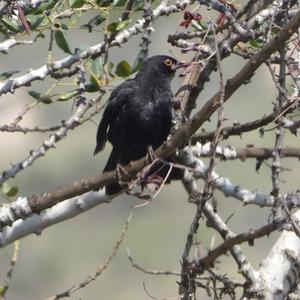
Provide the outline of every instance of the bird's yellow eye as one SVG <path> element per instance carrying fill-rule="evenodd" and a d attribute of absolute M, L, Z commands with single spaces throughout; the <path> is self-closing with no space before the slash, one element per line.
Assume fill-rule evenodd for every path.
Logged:
<path fill-rule="evenodd" d="M 172 60 L 170 59 L 165 59 L 164 64 L 169 67 L 173 64 Z"/>

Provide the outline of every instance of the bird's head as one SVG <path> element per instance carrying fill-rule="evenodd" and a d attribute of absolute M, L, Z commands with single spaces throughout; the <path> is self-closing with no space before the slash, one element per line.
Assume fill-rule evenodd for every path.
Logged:
<path fill-rule="evenodd" d="M 142 65 L 139 73 L 144 74 L 155 76 L 159 78 L 168 78 L 172 79 L 174 76 L 177 69 L 183 66 L 183 64 L 172 57 L 164 55 L 156 55 L 158 56 L 153 56 L 148 58 L 144 61 Z"/>

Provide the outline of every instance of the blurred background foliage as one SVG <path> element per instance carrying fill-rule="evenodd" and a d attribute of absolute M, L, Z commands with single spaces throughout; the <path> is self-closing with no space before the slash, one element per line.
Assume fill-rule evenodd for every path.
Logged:
<path fill-rule="evenodd" d="M 71 299 L 148 299 L 143 286 L 155 297 L 177 297 L 176 276 L 153 276 L 142 273 L 131 266 L 126 254 L 127 246 L 136 262 L 148 269 L 165 270 L 180 270 L 180 261 L 187 232 L 196 207 L 188 202 L 186 194 L 180 182 L 165 187 L 154 201 L 140 208 L 132 208 L 142 201 L 122 195 L 109 204 L 103 204 L 75 218 L 47 229 L 40 235 L 27 237 L 20 242 L 20 254 L 7 299 L 20 299 L 24 300 L 43 299 L 62 291 L 85 278 L 109 255 L 129 212 L 133 209 L 133 218 L 123 243 L 117 255 L 108 268 L 95 282 L 71 296 Z M 80 178 L 100 173 L 110 151 L 109 145 L 101 155 L 93 156 L 96 130 L 101 114 L 93 118 L 93 122 L 87 122 L 72 131 L 53 150 L 8 182 L 12 186 L 18 186 L 18 195 L 29 195 L 33 193 L 49 191 L 61 186 L 67 185 Z M 45 126 L 55 125 L 71 116 L 73 108 L 73 99 L 58 99 L 67 93 L 76 90 L 76 79 L 67 80 L 49 93 L 49 103 L 41 98 L 55 81 L 49 78 L 44 81 L 37 81 L 30 87 L 17 89 L 15 93 L 2 95 L 0 101 L 0 117 L 1 125 L 10 123 L 24 107 L 37 99 L 41 102 L 29 111 L 22 121 L 22 125 L 32 126 L 36 125 Z M 124 1 L 114 1 L 116 5 L 97 10 L 93 9 L 77 13 L 70 18 L 55 21 L 54 28 L 56 42 L 53 46 L 52 59 L 57 60 L 73 52 L 76 47 L 82 49 L 100 42 L 103 38 L 103 27 L 106 21 L 111 30 L 118 30 L 115 26 L 126 26 L 141 16 L 142 11 L 133 12 L 130 20 L 122 24 L 114 24 L 122 12 Z M 48 11 L 58 8 L 53 0 L 46 5 L 54 4 L 46 8 L 40 8 L 27 16 L 28 23 L 32 26 L 30 36 L 25 33 L 19 21 L 13 18 L 1 19 L 2 40 L 6 39 L 5 35 L 17 35 L 19 39 L 37 39 L 33 45 L 18 46 L 10 49 L 8 54 L 1 54 L 1 73 L 16 70 L 21 74 L 44 65 L 48 58 L 49 30 L 41 30 L 49 25 Z M 260 117 L 272 110 L 272 103 L 277 97 L 271 77 L 265 67 L 261 67 L 256 73 L 250 85 L 243 86 L 225 107 L 225 125 L 230 125 L 233 121 L 244 122 Z M 269 167 L 265 165 L 256 173 L 255 160 L 244 161 L 221 161 L 215 169 L 223 176 L 229 177 L 233 183 L 249 189 L 259 189 L 267 193 L 272 190 Z M 246 206 L 217 192 L 218 212 L 225 219 L 234 213 L 228 224 L 235 232 L 242 232 L 263 225 L 271 210 Z M 0 170 L 7 170 L 11 163 L 20 161 L 28 155 L 30 150 L 38 148 L 50 133 L 10 133 L 0 132 Z M 162 17 L 155 21 L 148 55 L 169 54 L 187 61 L 189 57 L 167 43 L 168 34 L 178 29 L 183 14 L 177 14 L 167 17 Z M 114 65 L 111 69 L 114 77 L 110 78 L 109 85 L 112 89 L 128 75 L 139 53 L 140 36 L 135 36 L 121 48 L 115 47 L 109 50 L 109 61 Z M 274 131 L 269 131 L 262 140 L 255 132 L 223 141 L 223 145 L 245 146 L 250 143 L 259 146 L 272 147 L 274 143 Z M 259 262 L 267 253 L 276 238 L 276 234 L 255 242 L 255 248 L 245 245 L 241 246 L 251 262 L 256 268 Z M 299 166 L 294 160 L 284 159 L 283 166 L 291 170 L 283 174 L 282 192 L 297 190 Z M 232 56 L 222 62 L 226 80 L 245 63 L 241 58 Z M 198 100 L 198 108 L 220 87 L 217 77 L 214 73 Z M 4 279 L 10 261 L 12 246 L 8 246 L 0 251 L 0 278 Z M 201 223 L 197 238 L 204 246 L 209 247 L 214 233 Z M 96 73 L 89 78 L 91 84 L 101 84 L 101 71 L 94 62 L 90 61 L 85 65 Z M 220 266 L 222 272 L 233 275 L 236 267 L 231 258 L 223 257 Z M 84 0 L 58 1 L 78 9 L 84 4 Z M 297 136 L 290 135 L 285 137 L 285 146 L 297 146 Z M 215 129 L 215 117 L 203 126 L 207 129 Z M 203 22 L 214 14 L 203 9 Z M 180 78 L 173 81 L 173 92 L 180 86 Z M 87 24 L 92 20 L 99 23 L 91 31 Z M 237 0 L 235 5 L 242 5 L 243 1 Z M 125 60 L 129 63 L 123 63 L 117 68 L 118 63 Z M 96 95 L 85 93 L 88 98 Z M 216 236 L 216 244 L 221 240 Z M 153 7 L 159 2 L 154 0 Z M 2 202 L 8 201 L 2 196 Z M 137 6 L 144 1 L 137 1 Z"/>

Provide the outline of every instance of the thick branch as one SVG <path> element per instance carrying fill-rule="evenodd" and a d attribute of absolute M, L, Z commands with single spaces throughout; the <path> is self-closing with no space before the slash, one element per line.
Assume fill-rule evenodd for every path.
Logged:
<path fill-rule="evenodd" d="M 73 217 L 99 204 L 112 201 L 113 197 L 108 197 L 103 190 L 97 192 L 89 192 L 78 197 L 73 198 L 57 204 L 50 208 L 44 210 L 39 214 L 34 214 L 28 206 L 27 198 L 21 198 L 9 205 L 6 205 L 1 208 L 0 221 L 1 227 L 12 224 L 11 227 L 6 226 L 0 234 L 0 247 L 8 244 L 16 240 L 32 233 L 39 233 L 45 228 Z M 232 184 L 229 179 L 224 178 L 214 173 L 212 173 L 215 187 L 223 192 L 226 196 L 230 196 L 242 200 L 245 204 L 249 203 L 253 204 L 273 206 L 273 197 L 257 192 L 252 192 Z M 186 157 L 183 157 L 184 163 L 192 168 L 195 168 L 195 176 L 204 178 L 207 167 L 191 153 L 186 153 Z M 300 206 L 300 193 L 292 193 L 283 196 L 283 198 L 288 208 L 291 209 Z M 19 220 L 15 222 L 16 216 L 26 220 Z"/>
<path fill-rule="evenodd" d="M 212 180 L 215 188 L 219 190 L 227 197 L 231 197 L 242 201 L 244 205 L 252 204 L 257 205 L 263 207 L 272 207 L 274 204 L 274 197 L 268 194 L 257 191 L 251 191 L 244 188 L 238 185 L 234 185 L 229 178 L 223 177 L 213 171 L 212 176 Z M 197 147 L 186 147 L 181 153 L 179 161 L 183 164 L 193 169 L 192 175 L 198 179 L 205 179 L 207 170 L 207 166 L 198 158 L 198 151 Z M 289 209 L 300 206 L 300 192 L 290 193 L 283 196 L 285 202 Z"/>
<path fill-rule="evenodd" d="M 299 260 L 300 252 L 300 239 L 293 231 L 284 231 L 272 248 L 268 255 L 260 265 L 259 274 L 260 274 L 259 285 L 259 289 L 255 288 L 249 289 L 249 298 L 253 299 L 258 297 L 269 300 L 274 299 L 285 299 L 298 278 Z M 299 224 L 300 218 L 300 209 L 293 216 Z"/>
<path fill-rule="evenodd" d="M 262 237 L 267 236 L 271 233 L 279 228 L 281 224 L 282 224 L 286 221 L 277 222 L 279 221 L 275 221 L 272 223 L 264 226 L 255 230 L 252 229 L 247 232 L 239 234 L 231 238 L 225 240 L 222 244 L 211 251 L 210 251 L 208 255 L 199 261 L 200 267 L 201 268 L 209 268 L 219 256 L 223 255 L 235 245 L 240 244 L 247 241 L 252 241 L 255 239 Z"/>
<path fill-rule="evenodd" d="M 216 149 L 216 154 L 220 157 L 225 160 L 239 159 L 244 160 L 247 158 L 254 158 L 260 160 L 262 160 L 274 157 L 274 148 L 260 148 L 252 147 L 240 148 L 236 148 L 233 146 L 227 146 L 223 147 L 219 146 Z M 203 144 L 197 143 L 193 148 L 199 157 L 208 157 L 210 156 L 212 144 L 210 143 Z M 300 159 L 300 148 L 291 147 L 287 147 L 280 150 L 280 157 L 292 157 Z"/>
<path fill-rule="evenodd" d="M 113 199 L 105 194 L 104 190 L 101 190 L 97 192 L 90 192 L 74 198 L 69 199 L 50 208 L 43 211 L 39 214 L 33 214 L 25 220 L 19 220 L 13 223 L 11 227 L 6 226 L 0 234 L 0 247 L 3 247 L 23 237 L 33 233 L 37 234 L 41 234 L 44 229 L 48 227 L 71 218 L 102 203 L 108 203 Z"/>
<path fill-rule="evenodd" d="M 14 47 L 14 46 L 22 44 L 26 45 L 30 45 L 34 42 L 32 41 L 26 41 L 16 40 L 15 38 L 11 38 L 4 41 L 5 42 L 0 43 L 0 52 L 7 54 L 10 48 Z"/>

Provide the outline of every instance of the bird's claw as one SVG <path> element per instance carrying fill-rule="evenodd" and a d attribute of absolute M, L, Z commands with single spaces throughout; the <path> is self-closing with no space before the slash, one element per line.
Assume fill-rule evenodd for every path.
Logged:
<path fill-rule="evenodd" d="M 151 164 L 156 158 L 152 145 L 150 145 L 147 147 L 147 151 L 146 160 L 148 164 Z"/>
<path fill-rule="evenodd" d="M 164 180 L 161 176 L 157 175 L 151 175 L 147 177 L 146 177 L 142 183 L 141 185 L 143 190 L 145 187 L 151 192 L 153 192 L 159 189 Z"/>
<path fill-rule="evenodd" d="M 118 164 L 117 163 L 116 170 L 116 176 L 118 180 L 118 181 L 121 185 L 125 183 L 130 179 L 130 175 L 125 169 L 122 165 Z"/>

